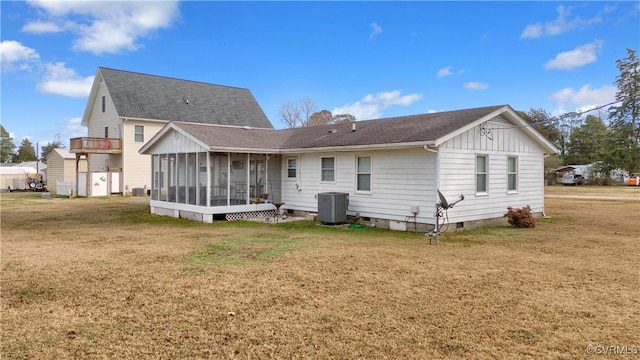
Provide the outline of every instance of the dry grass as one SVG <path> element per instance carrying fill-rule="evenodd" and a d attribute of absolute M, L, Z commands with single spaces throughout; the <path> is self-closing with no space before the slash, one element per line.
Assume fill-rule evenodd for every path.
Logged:
<path fill-rule="evenodd" d="M 204 224 L 153 216 L 135 198 L 89 199 L 40 199 L 31 194 L 1 194 L 1 263 L 2 357 L 7 359 L 126 358 L 332 359 L 517 358 L 573 359 L 586 357 L 587 345 L 640 347 L 639 228 L 640 202 L 548 199 L 545 210 L 553 218 L 540 220 L 535 229 L 517 229 L 506 226 L 446 234 L 440 246 L 430 246 L 424 235 L 369 229 L 331 228 L 304 222 L 282 224 L 228 223 Z"/>
<path fill-rule="evenodd" d="M 580 195 L 615 196 L 635 197 L 640 201 L 640 187 L 636 186 L 617 185 L 615 186 L 587 186 L 589 185 L 574 186 L 554 185 L 554 186 L 545 186 L 545 193 L 553 195 L 571 195 L 575 194 Z"/>

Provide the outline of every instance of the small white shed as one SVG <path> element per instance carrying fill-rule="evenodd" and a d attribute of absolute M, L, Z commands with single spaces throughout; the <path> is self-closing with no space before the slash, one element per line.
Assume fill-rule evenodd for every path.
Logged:
<path fill-rule="evenodd" d="M 68 149 L 60 148 L 54 148 L 49 154 L 47 158 L 47 168 L 48 172 L 47 181 L 47 189 L 52 193 L 56 194 L 67 195 L 69 190 L 75 188 L 76 174 L 76 159 L 75 154 L 71 153 Z M 86 160 L 81 158 L 79 165 L 79 172 L 86 172 Z"/>

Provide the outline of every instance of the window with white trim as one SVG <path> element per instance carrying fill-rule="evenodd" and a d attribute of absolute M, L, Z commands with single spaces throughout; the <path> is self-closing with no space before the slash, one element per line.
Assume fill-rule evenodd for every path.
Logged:
<path fill-rule="evenodd" d="M 488 193 L 488 157 L 485 155 L 476 155 L 476 193 Z"/>
<path fill-rule="evenodd" d="M 137 142 L 144 142 L 144 126 L 140 125 L 135 125 L 134 130 L 134 141 Z"/>
<path fill-rule="evenodd" d="M 101 108 L 103 113 L 106 112 L 106 96 L 102 96 L 101 101 Z"/>
<path fill-rule="evenodd" d="M 518 190 L 517 186 L 517 182 L 518 164 L 517 157 L 513 156 L 509 156 L 511 157 L 507 157 L 507 190 L 510 192 L 515 192 Z"/>
<path fill-rule="evenodd" d="M 335 182 L 335 158 L 331 157 L 322 157 L 321 160 L 321 182 Z"/>
<path fill-rule="evenodd" d="M 360 156 L 356 158 L 357 167 L 356 170 L 356 190 L 364 192 L 371 192 L 371 174 L 372 162 L 370 156 Z"/>
<path fill-rule="evenodd" d="M 287 161 L 287 178 L 292 179 L 296 179 L 297 177 L 297 158 L 288 158 Z"/>

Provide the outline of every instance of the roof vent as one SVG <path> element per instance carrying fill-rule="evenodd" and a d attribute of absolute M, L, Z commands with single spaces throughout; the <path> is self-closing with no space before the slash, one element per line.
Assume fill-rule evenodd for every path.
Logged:
<path fill-rule="evenodd" d="M 329 130 L 329 132 L 330 134 L 337 133 L 337 130 L 336 129 L 333 129 Z"/>
<path fill-rule="evenodd" d="M 356 122 L 352 123 L 352 130 L 350 131 L 355 132 L 356 130 L 356 123 L 354 123 Z"/>
<path fill-rule="evenodd" d="M 248 130 L 253 129 L 249 126 L 243 126 L 244 131 L 245 130 Z"/>

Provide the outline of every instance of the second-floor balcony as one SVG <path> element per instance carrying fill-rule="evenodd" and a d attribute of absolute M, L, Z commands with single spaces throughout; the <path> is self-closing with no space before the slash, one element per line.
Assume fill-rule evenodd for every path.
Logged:
<path fill-rule="evenodd" d="M 121 139 L 117 138 L 82 137 L 79 138 L 72 138 L 70 141 L 70 152 L 75 153 L 92 153 L 115 154 L 122 154 L 122 143 Z"/>

